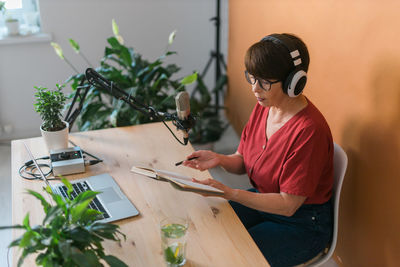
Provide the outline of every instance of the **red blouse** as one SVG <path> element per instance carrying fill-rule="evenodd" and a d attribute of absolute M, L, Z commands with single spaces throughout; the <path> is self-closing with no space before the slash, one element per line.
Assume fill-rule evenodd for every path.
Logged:
<path fill-rule="evenodd" d="M 324 117 L 314 105 L 307 99 L 308 105 L 289 120 L 267 140 L 266 133 L 266 126 L 269 108 L 265 108 L 257 103 L 242 133 L 238 151 L 243 157 L 247 173 L 254 187 L 262 193 L 277 193 L 281 192 L 307 197 L 305 204 L 321 204 L 330 200 L 333 183 L 333 142 L 330 129 Z"/>

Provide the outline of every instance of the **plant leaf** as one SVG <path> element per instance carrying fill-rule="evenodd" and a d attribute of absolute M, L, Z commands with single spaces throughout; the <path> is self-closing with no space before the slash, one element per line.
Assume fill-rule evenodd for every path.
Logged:
<path fill-rule="evenodd" d="M 94 191 L 88 190 L 89 191 L 85 191 L 79 194 L 73 201 L 74 204 L 78 204 L 83 202 L 87 200 L 93 200 L 93 198 L 97 195 L 101 193 L 101 192 Z"/>
<path fill-rule="evenodd" d="M 103 266 L 99 261 L 99 260 L 97 256 L 93 251 L 89 250 L 88 250 L 84 252 L 86 259 L 90 265 L 92 267 L 98 267 Z"/>
<path fill-rule="evenodd" d="M 73 192 L 73 188 L 71 183 L 64 177 L 61 177 L 61 181 L 67 188 L 67 194 L 69 199 L 71 199 L 71 192 Z"/>
<path fill-rule="evenodd" d="M 119 56 L 127 66 L 130 66 L 132 64 L 132 60 L 131 55 L 129 51 L 126 47 L 121 46 L 121 51 Z"/>
<path fill-rule="evenodd" d="M 46 214 L 48 210 L 50 206 L 50 205 L 44 198 L 41 194 L 32 190 L 29 190 L 28 188 L 27 192 L 39 200 L 40 200 Z"/>
<path fill-rule="evenodd" d="M 72 230 L 70 233 L 70 238 L 73 240 L 80 242 L 84 242 L 91 239 L 90 234 L 85 228 L 81 227 L 77 227 L 73 229 Z"/>
<path fill-rule="evenodd" d="M 84 223 L 91 221 L 95 221 L 102 213 L 102 212 L 92 209 L 88 209 L 82 214 L 81 219 L 81 221 Z"/>
<path fill-rule="evenodd" d="M 75 206 L 71 209 L 72 223 L 76 223 L 80 220 L 82 215 L 85 211 L 92 200 L 93 199 L 88 199 L 85 201 L 81 201 L 80 204 L 79 204 Z"/>
<path fill-rule="evenodd" d="M 74 263 L 78 266 L 88 267 L 92 267 L 90 263 L 88 262 L 87 258 L 82 252 L 82 251 L 75 247 L 72 247 L 71 249 L 71 253 L 70 257 Z"/>
<path fill-rule="evenodd" d="M 69 41 L 70 44 L 74 51 L 79 54 L 80 50 L 80 47 L 78 43 L 74 40 L 70 38 Z"/>
<path fill-rule="evenodd" d="M 30 231 L 25 232 L 19 244 L 19 245 L 21 248 L 26 247 L 30 244 L 32 239 L 34 236 L 34 232 L 32 230 L 28 230 Z"/>
<path fill-rule="evenodd" d="M 110 44 L 112 48 L 117 49 L 119 49 L 121 45 L 116 38 L 117 37 L 111 37 L 107 39 L 108 43 Z"/>
<path fill-rule="evenodd" d="M 71 246 L 72 240 L 60 240 L 58 243 L 59 252 L 60 251 L 62 251 L 62 257 L 65 259 L 69 259 L 72 253 L 71 250 Z"/>
<path fill-rule="evenodd" d="M 102 258 L 111 266 L 109 267 L 128 267 L 128 265 L 127 265 L 122 261 L 114 256 L 110 255 L 107 255 Z"/>
<path fill-rule="evenodd" d="M 54 206 L 50 207 L 43 221 L 44 226 L 46 223 L 47 222 L 53 220 L 53 218 L 55 218 L 61 210 L 61 208 L 57 206 Z"/>
<path fill-rule="evenodd" d="M 190 84 L 196 81 L 198 77 L 198 73 L 196 72 L 192 74 L 185 77 L 181 80 L 181 84 L 186 85 Z"/>
<path fill-rule="evenodd" d="M 23 221 L 23 226 L 24 224 L 25 228 L 30 230 L 31 229 L 29 221 L 29 212 L 28 212 L 25 217 Z"/>

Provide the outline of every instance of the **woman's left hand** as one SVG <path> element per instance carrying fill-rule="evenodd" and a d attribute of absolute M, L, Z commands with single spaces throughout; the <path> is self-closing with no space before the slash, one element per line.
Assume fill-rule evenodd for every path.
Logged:
<path fill-rule="evenodd" d="M 233 196 L 234 192 L 234 189 L 231 188 L 214 179 L 198 180 L 194 178 L 192 178 L 192 181 L 201 184 L 211 186 L 224 192 L 224 194 L 220 196 L 221 195 L 216 195 L 204 193 L 197 193 L 205 196 L 219 196 L 229 200 Z"/>

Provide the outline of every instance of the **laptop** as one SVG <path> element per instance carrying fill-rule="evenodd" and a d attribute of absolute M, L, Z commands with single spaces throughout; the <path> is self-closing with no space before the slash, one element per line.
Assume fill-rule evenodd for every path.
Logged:
<path fill-rule="evenodd" d="M 139 214 L 138 210 L 135 207 L 122 191 L 113 178 L 113 177 L 107 173 L 76 180 L 70 181 L 74 190 L 71 194 L 72 199 L 76 197 L 80 192 L 88 190 L 96 191 L 100 191 L 101 193 L 97 195 L 89 205 L 90 208 L 100 211 L 102 214 L 98 221 L 103 222 L 111 222 L 135 216 Z M 39 172 L 42 179 L 50 188 L 52 192 L 60 195 L 64 198 L 68 198 L 67 189 L 64 184 L 60 183 L 55 185 L 51 185 L 33 156 L 28 146 L 24 143 L 26 149 L 31 159 L 34 163 Z"/>

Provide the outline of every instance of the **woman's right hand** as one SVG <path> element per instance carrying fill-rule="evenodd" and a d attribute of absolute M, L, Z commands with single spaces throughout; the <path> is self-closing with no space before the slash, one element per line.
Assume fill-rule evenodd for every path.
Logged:
<path fill-rule="evenodd" d="M 183 163 L 184 166 L 196 169 L 202 171 L 212 168 L 217 167 L 220 163 L 219 153 L 218 155 L 217 153 L 207 150 L 198 150 L 200 151 L 196 151 L 189 155 Z M 190 160 L 188 160 L 195 157 L 197 157 L 196 159 Z"/>

